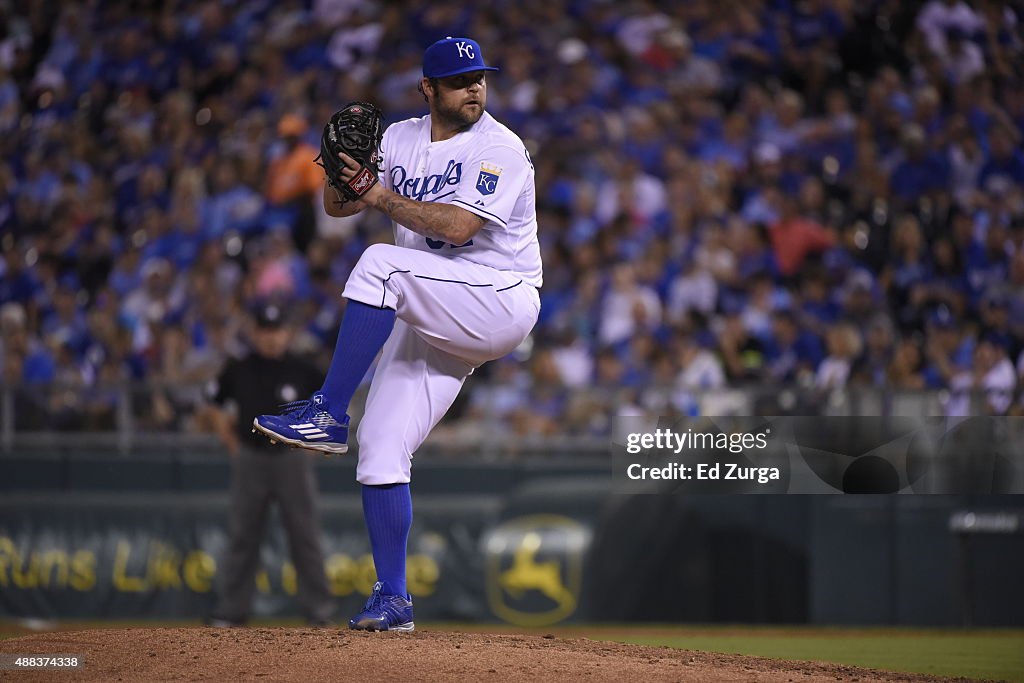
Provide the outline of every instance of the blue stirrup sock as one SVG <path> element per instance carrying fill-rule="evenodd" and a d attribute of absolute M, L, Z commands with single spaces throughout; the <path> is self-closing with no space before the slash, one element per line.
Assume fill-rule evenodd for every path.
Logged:
<path fill-rule="evenodd" d="M 362 503 L 378 580 L 383 583 L 383 594 L 407 596 L 406 572 L 407 543 L 412 521 L 412 505 L 410 487 L 408 483 L 377 486 L 362 485 Z"/>
<path fill-rule="evenodd" d="M 348 300 L 330 366 L 321 391 L 327 399 L 329 411 L 338 420 L 347 412 L 348 406 L 357 388 L 393 329 L 396 312 L 388 308 L 378 308 L 353 300 Z"/>

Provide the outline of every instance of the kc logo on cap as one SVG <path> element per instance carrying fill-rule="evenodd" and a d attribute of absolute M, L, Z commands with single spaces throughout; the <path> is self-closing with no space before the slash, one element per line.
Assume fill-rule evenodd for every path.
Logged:
<path fill-rule="evenodd" d="M 498 69 L 485 64 L 479 44 L 470 38 L 454 38 L 449 36 L 434 43 L 425 50 L 423 58 L 423 75 L 428 78 L 442 78 L 472 71 L 497 71 Z"/>

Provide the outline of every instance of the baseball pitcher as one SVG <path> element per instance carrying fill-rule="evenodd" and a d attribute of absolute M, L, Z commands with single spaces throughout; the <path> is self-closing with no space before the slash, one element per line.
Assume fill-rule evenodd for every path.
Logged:
<path fill-rule="evenodd" d="M 448 38 L 436 42 L 424 51 L 421 90 L 429 106 L 429 115 L 393 124 L 382 133 L 382 116 L 373 104 L 353 103 L 333 116 L 323 133 L 320 159 L 327 174 L 323 205 L 331 216 L 348 216 L 367 209 L 378 209 L 394 221 L 395 245 L 372 245 L 361 256 L 343 290 L 347 304 L 331 366 L 320 390 L 307 400 L 285 406 L 281 415 L 256 416 L 253 428 L 282 444 L 331 453 L 347 452 L 350 399 L 378 353 L 382 350 L 358 433 L 360 446 L 357 473 L 378 580 L 364 610 L 348 622 L 352 629 L 412 631 L 414 627 L 412 600 L 406 590 L 406 546 L 413 513 L 409 487 L 412 455 L 450 407 L 469 373 L 482 364 L 510 353 L 527 337 L 538 319 L 542 273 L 535 208 L 534 168 L 521 138 L 485 112 L 487 96 L 486 66 L 478 43 L 468 38 Z"/>

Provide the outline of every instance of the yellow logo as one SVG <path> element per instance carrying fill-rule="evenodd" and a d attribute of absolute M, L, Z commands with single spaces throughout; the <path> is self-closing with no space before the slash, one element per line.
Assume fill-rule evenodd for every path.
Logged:
<path fill-rule="evenodd" d="M 573 614 L 578 606 L 582 582 L 583 555 L 590 539 L 590 531 L 572 519 L 556 515 L 533 515 L 508 521 L 488 532 L 484 540 L 487 569 L 486 579 L 488 602 L 493 612 L 503 620 L 519 626 L 543 626 L 558 623 Z"/>

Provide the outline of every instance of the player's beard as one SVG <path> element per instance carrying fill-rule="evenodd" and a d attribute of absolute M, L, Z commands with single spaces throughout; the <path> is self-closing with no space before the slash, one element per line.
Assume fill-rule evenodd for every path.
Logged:
<path fill-rule="evenodd" d="M 440 120 L 447 127 L 460 130 L 468 128 L 475 124 L 482 117 L 485 103 L 481 100 L 475 109 L 462 104 L 455 107 L 449 107 L 444 105 L 439 94 L 435 94 L 433 100 L 433 108 L 435 117 Z"/>

